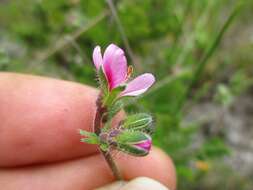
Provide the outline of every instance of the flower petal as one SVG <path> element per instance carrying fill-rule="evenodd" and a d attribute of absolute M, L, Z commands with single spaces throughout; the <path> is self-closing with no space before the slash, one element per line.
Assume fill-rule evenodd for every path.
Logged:
<path fill-rule="evenodd" d="M 121 84 L 124 83 L 127 77 L 127 62 L 126 58 L 124 54 L 124 51 L 117 46 L 113 44 L 110 44 L 106 49 L 104 54 L 103 61 L 103 65 L 104 71 L 106 75 L 109 85 L 110 89 L 116 88 L 117 87 Z"/>
<path fill-rule="evenodd" d="M 143 149 L 147 151 L 149 151 L 151 148 L 152 142 L 151 138 L 149 139 L 146 140 L 146 141 L 136 144 L 135 145 L 135 146 Z"/>
<path fill-rule="evenodd" d="M 152 74 L 148 73 L 146 73 L 139 76 L 128 83 L 126 89 L 119 95 L 124 96 L 137 96 L 143 93 L 155 82 L 155 78 Z"/>
<path fill-rule="evenodd" d="M 101 66 L 103 61 L 101 53 L 101 49 L 100 46 L 96 46 L 94 49 L 93 54 L 93 62 L 97 70 L 99 70 L 100 66 Z"/>

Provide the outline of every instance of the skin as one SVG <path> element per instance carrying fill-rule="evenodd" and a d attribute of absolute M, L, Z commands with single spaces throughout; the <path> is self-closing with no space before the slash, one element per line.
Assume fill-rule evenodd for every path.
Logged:
<path fill-rule="evenodd" d="M 96 89 L 76 83 L 41 77 L 26 75 L 0 72 L 0 185 L 1 189 L 10 190 L 25 190 L 29 189 L 44 190 L 67 190 L 72 189 L 79 190 L 90 190 L 112 182 L 114 179 L 106 163 L 95 145 L 80 143 L 80 136 L 78 133 L 78 129 L 92 130 L 96 98 L 98 93 Z M 176 188 L 176 176 L 174 166 L 171 159 L 163 152 L 159 149 L 154 147 L 148 156 L 144 157 L 132 157 L 122 153 L 118 153 L 114 156 L 118 166 L 126 180 L 130 180 L 139 176 L 144 176 L 152 178 L 160 182 L 168 187 L 172 190 Z M 124 114 L 121 113 L 116 116 L 114 123 L 120 121 Z"/>

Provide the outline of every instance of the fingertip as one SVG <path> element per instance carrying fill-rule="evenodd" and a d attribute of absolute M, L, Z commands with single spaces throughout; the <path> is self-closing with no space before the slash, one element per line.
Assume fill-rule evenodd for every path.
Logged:
<path fill-rule="evenodd" d="M 171 190 L 175 190 L 176 188 L 176 182 L 177 184 L 176 175 L 176 171 L 174 163 L 170 156 L 169 156 L 162 150 L 160 148 L 154 147 L 155 151 L 156 151 L 156 155 L 157 159 L 160 159 L 160 162 L 163 163 L 164 163 L 164 169 L 166 173 L 165 175 L 164 173 L 164 184 L 168 186 Z"/>
<path fill-rule="evenodd" d="M 169 190 L 169 189 L 157 181 L 153 179 L 145 177 L 139 177 L 137 178 L 132 180 L 122 188 L 120 189 L 123 190 L 138 190 L 142 189 L 149 190 Z"/>
<path fill-rule="evenodd" d="M 97 189 L 95 190 L 138 190 L 142 189 L 149 190 L 169 190 L 169 189 L 157 181 L 153 179 L 145 177 L 138 177 L 128 182 L 124 181 L 117 181 L 110 184 Z"/>
<path fill-rule="evenodd" d="M 122 157 L 117 160 L 122 171 L 124 176 L 125 176 L 126 180 L 130 180 L 134 178 L 142 176 L 152 178 L 160 182 L 168 187 L 172 190 L 176 189 L 176 174 L 174 165 L 172 159 L 165 153 L 161 149 L 154 147 L 153 147 L 148 156 L 144 157 L 138 157 L 128 156 Z"/>

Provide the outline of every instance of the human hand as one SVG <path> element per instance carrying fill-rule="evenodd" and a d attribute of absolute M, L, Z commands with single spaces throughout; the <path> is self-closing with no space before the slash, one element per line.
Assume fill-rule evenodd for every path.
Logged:
<path fill-rule="evenodd" d="M 96 146 L 87 144 L 80 143 L 80 137 L 78 133 L 78 129 L 92 129 L 97 91 L 93 88 L 75 83 L 46 78 L 33 76 L 9 73 L 0 73 L 0 188 L 6 190 L 27 190 L 31 189 L 38 190 L 43 189 L 50 190 L 67 190 L 72 189 L 79 190 L 91 190 L 112 182 L 114 180 L 110 170 L 103 158 L 99 153 Z M 123 175 L 125 180 L 130 180 L 140 176 L 145 176 L 156 180 L 168 187 L 172 190 L 175 189 L 176 180 L 174 167 L 170 158 L 159 149 L 153 148 L 148 156 L 139 158 L 129 156 L 124 154 L 116 156 L 116 161 Z M 120 114 L 114 120 L 118 120 L 123 116 Z"/>
<path fill-rule="evenodd" d="M 145 177 L 138 177 L 132 180 L 127 182 L 117 181 L 100 188 L 96 189 L 97 190 L 169 190 L 169 189 L 157 181 L 153 179 Z"/>

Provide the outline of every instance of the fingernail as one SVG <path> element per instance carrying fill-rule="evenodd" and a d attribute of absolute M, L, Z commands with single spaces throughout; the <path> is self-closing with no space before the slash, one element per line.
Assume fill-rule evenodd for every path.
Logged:
<path fill-rule="evenodd" d="M 113 183 L 100 188 L 94 189 L 97 190 L 121 190 L 121 188 L 127 183 L 124 181 L 118 181 Z"/>
<path fill-rule="evenodd" d="M 145 177 L 138 177 L 140 178 L 136 178 L 129 182 L 119 190 L 145 190 L 143 189 L 148 190 L 169 190 L 169 189 L 157 181 L 153 179 Z"/>

